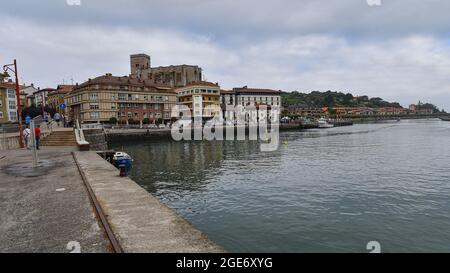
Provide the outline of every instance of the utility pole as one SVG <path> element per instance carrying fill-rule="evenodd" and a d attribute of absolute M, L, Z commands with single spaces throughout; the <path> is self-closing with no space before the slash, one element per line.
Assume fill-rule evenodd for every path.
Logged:
<path fill-rule="evenodd" d="M 14 63 L 12 64 L 4 65 L 3 68 L 5 75 L 9 76 L 8 71 L 8 70 L 14 73 L 15 75 L 15 89 L 16 93 L 17 109 L 17 113 L 19 128 L 19 137 L 20 135 L 19 143 L 21 148 L 24 148 L 23 140 L 22 121 L 21 104 L 20 93 L 20 89 L 19 85 L 17 63 L 16 59 L 14 59 Z"/>

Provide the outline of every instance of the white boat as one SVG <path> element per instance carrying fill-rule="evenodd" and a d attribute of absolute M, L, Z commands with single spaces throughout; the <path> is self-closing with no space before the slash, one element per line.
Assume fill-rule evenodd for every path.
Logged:
<path fill-rule="evenodd" d="M 332 128 L 335 126 L 332 124 L 328 123 L 326 119 L 322 118 L 320 118 L 317 123 L 318 123 L 318 128 Z"/>
<path fill-rule="evenodd" d="M 131 171 L 132 164 L 134 160 L 131 157 L 131 156 L 126 153 L 122 152 L 116 152 L 113 157 L 113 164 L 117 167 L 119 167 L 121 165 L 125 165 L 127 171 L 128 173 L 130 169 Z"/>

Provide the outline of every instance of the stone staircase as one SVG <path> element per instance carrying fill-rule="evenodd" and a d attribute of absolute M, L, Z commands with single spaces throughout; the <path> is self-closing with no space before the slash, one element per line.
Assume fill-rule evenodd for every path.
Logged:
<path fill-rule="evenodd" d="M 65 130 L 63 131 L 54 131 L 44 138 L 41 141 L 40 145 L 43 146 L 77 146 L 75 135 L 73 130 Z"/>

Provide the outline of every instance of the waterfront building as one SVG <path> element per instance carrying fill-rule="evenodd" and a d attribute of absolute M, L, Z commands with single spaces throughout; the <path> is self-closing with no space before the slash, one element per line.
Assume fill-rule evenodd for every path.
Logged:
<path fill-rule="evenodd" d="M 60 113 L 67 114 L 67 107 L 63 109 L 61 109 L 61 104 L 66 103 L 65 98 L 72 91 L 74 87 L 74 85 L 58 85 L 56 90 L 52 91 L 48 94 L 48 105 L 55 110 Z"/>
<path fill-rule="evenodd" d="M 191 114 L 193 117 L 201 115 L 204 118 L 209 119 L 217 115 L 220 115 L 220 87 L 217 83 L 207 82 L 197 82 L 188 84 L 184 87 L 176 88 L 175 91 L 177 93 L 178 103 L 186 106 L 191 110 Z"/>
<path fill-rule="evenodd" d="M 269 108 L 273 106 L 277 107 L 281 107 L 281 91 L 279 90 L 266 89 L 254 88 L 249 88 L 245 86 L 241 88 L 233 88 L 232 92 L 234 93 L 234 97 L 235 105 L 239 105 L 246 106 L 252 105 L 257 107 L 261 105 L 265 105 Z"/>
<path fill-rule="evenodd" d="M 401 107 L 383 107 L 376 109 L 376 113 L 379 115 L 404 115 L 409 113 L 409 110 Z"/>
<path fill-rule="evenodd" d="M 144 80 L 149 83 L 157 86 L 178 87 L 186 86 L 188 84 L 202 81 L 202 69 L 196 65 L 176 65 L 155 67 L 151 67 L 151 59 L 149 55 L 145 54 L 135 54 L 130 56 L 130 67 L 131 71 L 130 78 L 138 78 Z"/>
<path fill-rule="evenodd" d="M 296 116 L 309 117 L 321 117 L 326 114 L 328 113 L 328 107 L 312 107 L 305 105 L 301 104 L 297 104 L 295 105 L 290 105 L 286 107 L 284 107 L 283 112 L 284 115 Z"/>
<path fill-rule="evenodd" d="M 71 120 L 76 119 L 82 122 L 108 122 L 111 118 L 115 118 L 122 123 L 127 123 L 131 121 L 138 123 L 147 120 L 150 122 L 156 122 L 169 121 L 171 118 L 171 111 L 177 100 L 175 92 L 170 88 L 156 86 L 151 82 L 137 78 L 131 78 L 127 76 L 119 77 L 108 74 L 90 80 L 78 85 L 78 83 L 66 97 L 69 115 Z"/>
<path fill-rule="evenodd" d="M 374 115 L 376 112 L 376 110 L 372 108 L 368 107 L 332 107 L 333 110 L 337 116 L 367 116 Z"/>
<path fill-rule="evenodd" d="M 250 106 L 255 106 L 258 111 L 260 106 L 266 106 L 268 112 L 275 107 L 279 107 L 281 112 L 281 91 L 269 89 L 253 88 L 249 88 L 245 86 L 241 88 L 234 88 L 231 90 L 221 90 L 221 108 L 223 115 L 226 120 L 234 120 L 236 117 L 234 113 L 229 113 L 226 111 L 227 107 L 232 107 L 241 106 L 245 107 Z"/>

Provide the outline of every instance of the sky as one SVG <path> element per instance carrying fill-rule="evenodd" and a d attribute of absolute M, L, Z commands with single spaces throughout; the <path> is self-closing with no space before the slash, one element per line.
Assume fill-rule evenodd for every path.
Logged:
<path fill-rule="evenodd" d="M 450 110 L 450 1 L 446 0 L 184 0 L 41 0 L 37 1 L 21 0 L 10 1 L 0 0 L 0 64 L 11 63 L 15 57 L 18 62 L 21 83 L 33 83 L 41 88 L 54 87 L 58 84 L 80 83 L 106 73 L 121 76 L 130 74 L 129 55 L 137 53 L 150 54 L 152 66 L 184 64 L 194 64 L 203 68 L 205 80 L 217 82 L 225 89 L 242 86 L 304 92 L 333 90 L 377 97 L 399 102 L 404 106 L 420 101 L 433 103 L 442 109 Z"/>

